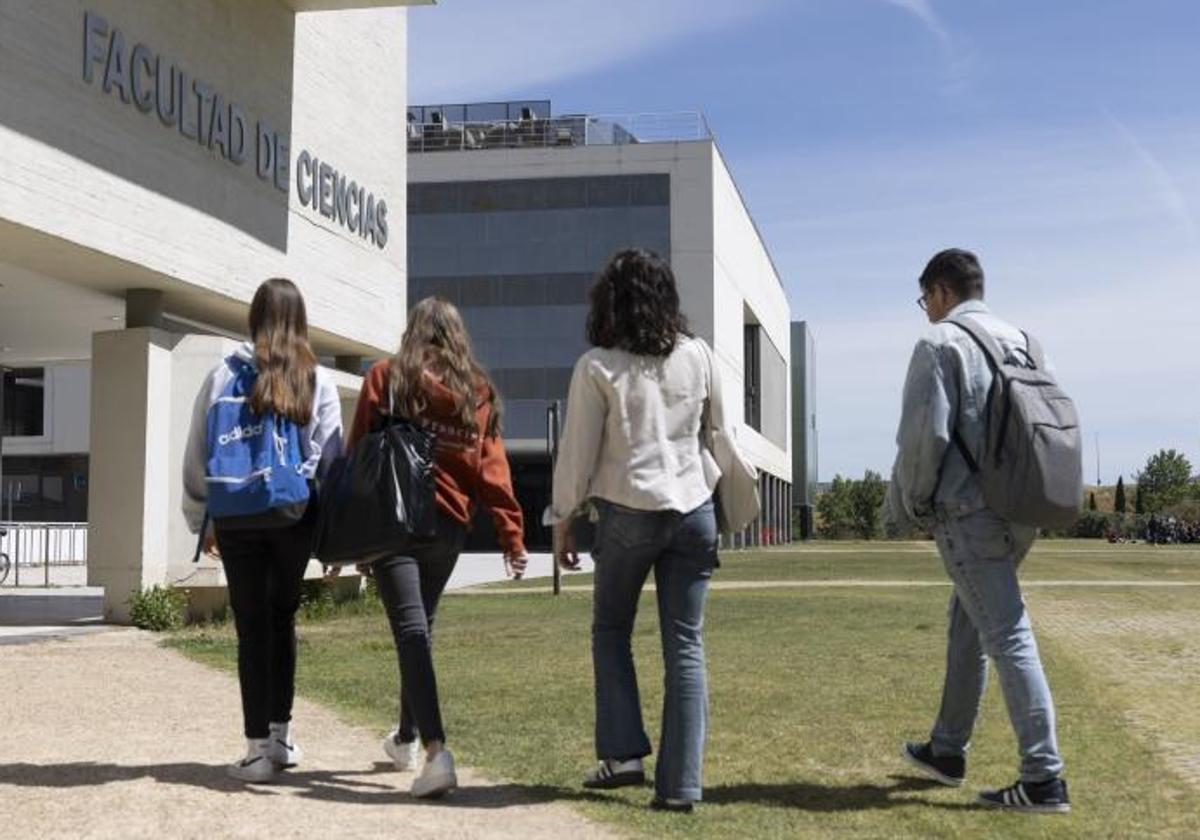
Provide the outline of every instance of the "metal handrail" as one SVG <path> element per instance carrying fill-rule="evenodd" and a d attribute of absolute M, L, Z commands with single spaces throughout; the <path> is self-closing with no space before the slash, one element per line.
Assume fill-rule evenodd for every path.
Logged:
<path fill-rule="evenodd" d="M 408 148 L 410 152 L 469 151 L 493 149 L 566 147 L 697 141 L 711 139 L 712 135 L 705 116 L 698 111 L 615 115 L 566 115 L 548 118 L 478 122 L 408 123 Z"/>
<path fill-rule="evenodd" d="M 87 523 L 71 522 L 26 522 L 0 521 L 0 549 L 0 553 L 8 555 L 12 565 L 11 577 L 7 584 L 15 586 L 19 585 L 22 568 L 44 567 L 45 585 L 49 585 L 49 569 L 53 566 L 77 566 L 87 564 Z"/>

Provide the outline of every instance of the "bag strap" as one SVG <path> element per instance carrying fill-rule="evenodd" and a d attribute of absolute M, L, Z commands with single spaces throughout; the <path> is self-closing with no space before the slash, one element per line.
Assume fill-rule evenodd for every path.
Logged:
<path fill-rule="evenodd" d="M 714 422 L 714 402 L 723 414 L 723 406 L 720 387 L 720 381 L 715 366 L 713 355 L 711 350 L 703 339 L 697 339 L 706 362 L 708 381 L 708 395 L 704 402 L 701 419 L 701 428 L 704 441 L 711 452 L 714 448 L 714 437 L 718 428 Z"/>
<path fill-rule="evenodd" d="M 192 561 L 194 563 L 198 563 L 202 552 L 204 540 L 207 533 L 210 520 L 210 514 L 206 511 L 198 537 L 195 552 Z"/>
<path fill-rule="evenodd" d="M 993 356 L 1000 353 L 999 345 L 988 332 L 964 317 L 947 319 L 947 323 L 957 326 L 969 335 L 980 347 L 993 370 L 994 375 L 998 375 L 999 365 L 995 359 L 1003 356 Z M 961 416 L 961 408 L 965 391 L 965 382 L 960 369 L 958 402 L 955 409 L 954 426 L 952 433 L 952 441 L 972 474 L 977 474 L 980 470 L 978 461 L 967 445 L 960 433 L 958 427 Z M 988 345 L 990 341 L 991 350 Z"/>
<path fill-rule="evenodd" d="M 1041 343 L 1028 332 L 1022 331 L 1022 335 L 1026 338 L 1027 352 L 1033 362 L 1039 371 L 1046 371 L 1046 366 L 1045 355 Z"/>
<path fill-rule="evenodd" d="M 951 324 L 962 330 L 980 347 L 994 374 L 999 374 L 1003 367 L 1006 355 L 994 336 L 975 321 L 963 314 L 954 318 L 945 319 L 945 323 Z"/>

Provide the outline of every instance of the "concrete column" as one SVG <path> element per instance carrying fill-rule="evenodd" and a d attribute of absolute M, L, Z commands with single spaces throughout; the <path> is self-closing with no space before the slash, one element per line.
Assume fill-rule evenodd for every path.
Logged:
<path fill-rule="evenodd" d="M 786 502 L 787 524 L 786 532 L 787 536 L 787 541 L 790 545 L 794 540 L 793 493 L 793 487 L 788 483 L 786 491 Z"/>
<path fill-rule="evenodd" d="M 88 585 L 105 587 L 104 615 L 109 621 L 128 622 L 130 598 L 139 588 L 165 583 L 168 548 L 168 493 L 171 435 L 171 336 L 160 330 L 141 328 L 93 334 L 92 350 L 88 575 Z"/>
<path fill-rule="evenodd" d="M 778 546 L 781 542 L 781 538 L 782 520 L 780 514 L 780 482 L 777 477 L 771 476 L 772 494 L 772 504 L 773 522 L 771 532 L 771 546 Z"/>
<path fill-rule="evenodd" d="M 787 542 L 787 506 L 784 499 L 787 488 L 782 479 L 775 479 L 775 521 L 779 523 L 779 527 L 775 529 L 775 545 L 781 546 Z"/>
<path fill-rule="evenodd" d="M 770 533 L 773 521 L 772 488 L 772 478 L 770 474 L 762 474 L 761 491 L 763 503 L 763 510 L 760 521 L 759 545 L 766 548 L 770 543 Z"/>
<path fill-rule="evenodd" d="M 780 514 L 780 480 L 776 477 L 771 475 L 772 514 L 771 545 L 776 546 L 780 544 L 781 540 L 781 536 L 782 522 Z"/>
<path fill-rule="evenodd" d="M 150 289 L 128 289 L 125 294 L 126 306 L 125 324 L 127 329 L 146 328 L 163 329 L 164 323 L 163 294 L 160 290 Z"/>

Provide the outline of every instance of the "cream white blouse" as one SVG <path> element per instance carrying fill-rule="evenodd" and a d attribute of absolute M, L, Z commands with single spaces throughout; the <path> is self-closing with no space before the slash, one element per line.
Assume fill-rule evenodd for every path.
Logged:
<path fill-rule="evenodd" d="M 667 358 L 640 356 L 618 349 L 595 348 L 582 356 L 576 364 L 570 384 L 566 420 L 554 473 L 552 514 L 557 521 L 569 517 L 589 498 L 595 497 L 630 508 L 651 511 L 671 510 L 685 513 L 695 509 L 713 495 L 717 476 L 705 468 L 700 430 L 706 401 L 711 400 L 711 411 L 719 426 L 725 425 L 719 383 L 710 382 L 710 352 L 700 338 L 684 338 Z"/>

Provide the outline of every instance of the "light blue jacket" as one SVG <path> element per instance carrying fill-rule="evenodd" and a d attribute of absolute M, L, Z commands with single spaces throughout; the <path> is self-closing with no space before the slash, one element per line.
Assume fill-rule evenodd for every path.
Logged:
<path fill-rule="evenodd" d="M 946 320 L 962 315 L 969 316 L 993 335 L 1005 351 L 1028 346 L 1023 332 L 992 314 L 982 300 L 968 300 L 955 308 L 918 341 L 911 358 L 903 394 L 902 413 L 897 437 L 898 453 L 894 466 L 885 515 L 887 522 L 902 526 L 920 525 L 928 528 L 937 519 L 954 519 L 985 509 L 981 486 L 952 440 L 955 428 L 978 463 L 984 442 L 986 400 L 994 378 L 984 353 L 964 330 Z"/>

